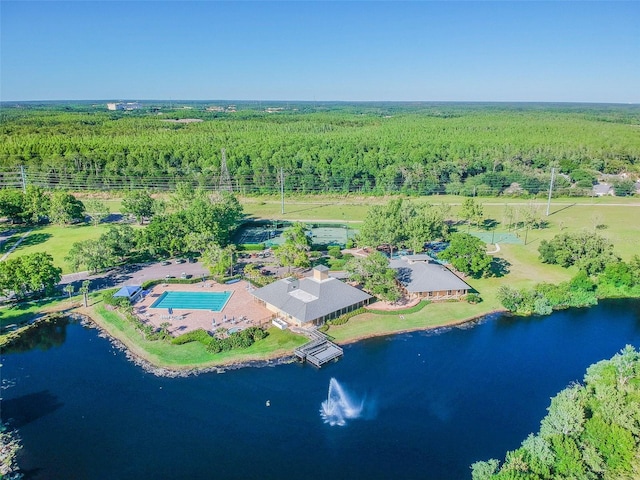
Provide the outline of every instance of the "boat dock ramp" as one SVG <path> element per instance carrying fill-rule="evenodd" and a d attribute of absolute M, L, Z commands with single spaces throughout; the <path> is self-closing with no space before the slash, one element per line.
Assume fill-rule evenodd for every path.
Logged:
<path fill-rule="evenodd" d="M 303 361 L 306 361 L 319 368 L 323 365 L 333 360 L 336 360 L 343 356 L 343 349 L 333 343 L 324 335 L 316 330 L 308 330 L 304 332 L 311 337 L 311 341 L 294 350 L 295 355 Z"/>

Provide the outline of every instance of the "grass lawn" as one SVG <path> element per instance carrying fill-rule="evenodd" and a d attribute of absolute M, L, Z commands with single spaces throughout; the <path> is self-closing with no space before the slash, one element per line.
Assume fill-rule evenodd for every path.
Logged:
<path fill-rule="evenodd" d="M 196 367 L 203 367 L 243 362 L 255 360 L 264 360 L 280 355 L 291 354 L 295 348 L 307 342 L 307 338 L 293 333 L 288 330 L 283 331 L 273 327 L 268 330 L 269 335 L 264 339 L 255 343 L 251 347 L 241 350 L 235 350 L 214 354 L 207 352 L 204 346 L 197 341 L 182 345 L 174 345 L 161 341 L 151 341 L 144 339 L 140 332 L 132 325 L 121 317 L 117 312 L 106 310 L 102 304 L 95 304 L 85 313 L 89 315 L 111 335 L 121 341 L 136 355 L 159 367 L 165 367 L 186 369 Z"/>
<path fill-rule="evenodd" d="M 89 239 L 96 239 L 107 230 L 107 225 L 102 224 L 97 226 L 87 225 L 80 225 L 64 226 L 52 225 L 36 227 L 33 230 L 9 257 L 41 252 L 49 253 L 53 258 L 54 265 L 61 268 L 64 274 L 68 273 L 72 273 L 68 264 L 63 260 L 68 254 L 70 248 L 74 243 Z M 17 236 L 19 238 L 20 234 L 15 234 L 13 238 Z"/>
<path fill-rule="evenodd" d="M 466 278 L 465 281 L 478 291 L 483 301 L 474 305 L 463 301 L 431 303 L 415 313 L 404 313 L 400 310 L 394 315 L 382 315 L 368 312 L 351 318 L 346 324 L 330 327 L 327 333 L 340 343 L 362 338 L 411 330 L 418 330 L 454 324 L 503 309 L 496 297 L 497 289 L 506 282 L 511 286 L 517 288 L 529 288 L 542 281 L 557 283 L 570 279 L 578 271 L 574 269 L 566 269 L 553 265 L 546 265 L 537 261 L 537 254 L 521 245 L 509 245 L 503 247 L 500 253 L 493 256 L 509 261 L 509 273 L 503 277 L 494 277 L 478 279 Z"/>
<path fill-rule="evenodd" d="M 0 309 L 0 327 L 3 328 L 9 325 L 19 325 L 28 322 L 36 316 L 47 311 L 58 311 L 73 304 L 67 299 L 60 299 L 58 300 L 47 300 L 26 302 L 15 305 L 5 306 Z"/>

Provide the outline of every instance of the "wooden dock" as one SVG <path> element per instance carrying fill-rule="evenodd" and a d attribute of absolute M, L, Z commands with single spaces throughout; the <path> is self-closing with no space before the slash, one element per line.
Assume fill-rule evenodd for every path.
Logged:
<path fill-rule="evenodd" d="M 314 330 L 306 332 L 312 337 L 310 342 L 294 350 L 295 355 L 303 361 L 306 361 L 319 368 L 323 365 L 333 360 L 336 360 L 343 356 L 343 349 L 330 341 L 322 334 Z"/>

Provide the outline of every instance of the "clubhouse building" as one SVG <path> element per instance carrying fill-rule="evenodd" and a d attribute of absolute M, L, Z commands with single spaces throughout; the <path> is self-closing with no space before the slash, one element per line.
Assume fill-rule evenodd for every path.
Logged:
<path fill-rule="evenodd" d="M 432 300 L 459 299 L 468 293 L 473 288 L 453 273 L 447 267 L 436 262 L 428 255 L 424 254 L 402 256 L 398 259 L 391 260 L 389 266 L 397 271 L 397 280 L 409 299 L 418 298 Z"/>
<path fill-rule="evenodd" d="M 253 295 L 256 301 L 275 313 L 288 323 L 298 326 L 321 325 L 325 322 L 369 304 L 373 297 L 362 291 L 335 278 L 329 276 L 327 267 L 321 265 L 315 267 L 311 277 L 282 279 L 254 291 Z"/>

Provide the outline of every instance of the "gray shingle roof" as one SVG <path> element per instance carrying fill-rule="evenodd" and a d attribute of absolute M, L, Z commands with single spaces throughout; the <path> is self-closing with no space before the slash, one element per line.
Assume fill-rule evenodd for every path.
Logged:
<path fill-rule="evenodd" d="M 364 292 L 337 279 L 331 277 L 320 281 L 314 278 L 290 279 L 279 280 L 253 292 L 254 296 L 277 308 L 283 312 L 297 319 L 302 323 L 306 323 L 367 300 L 373 297 Z"/>
<path fill-rule="evenodd" d="M 410 293 L 451 290 L 468 290 L 472 288 L 469 285 L 450 271 L 449 269 L 442 265 L 432 261 L 417 261 L 419 256 L 414 255 L 391 260 L 389 266 L 398 272 L 397 277 L 400 282 L 406 289 Z"/>

